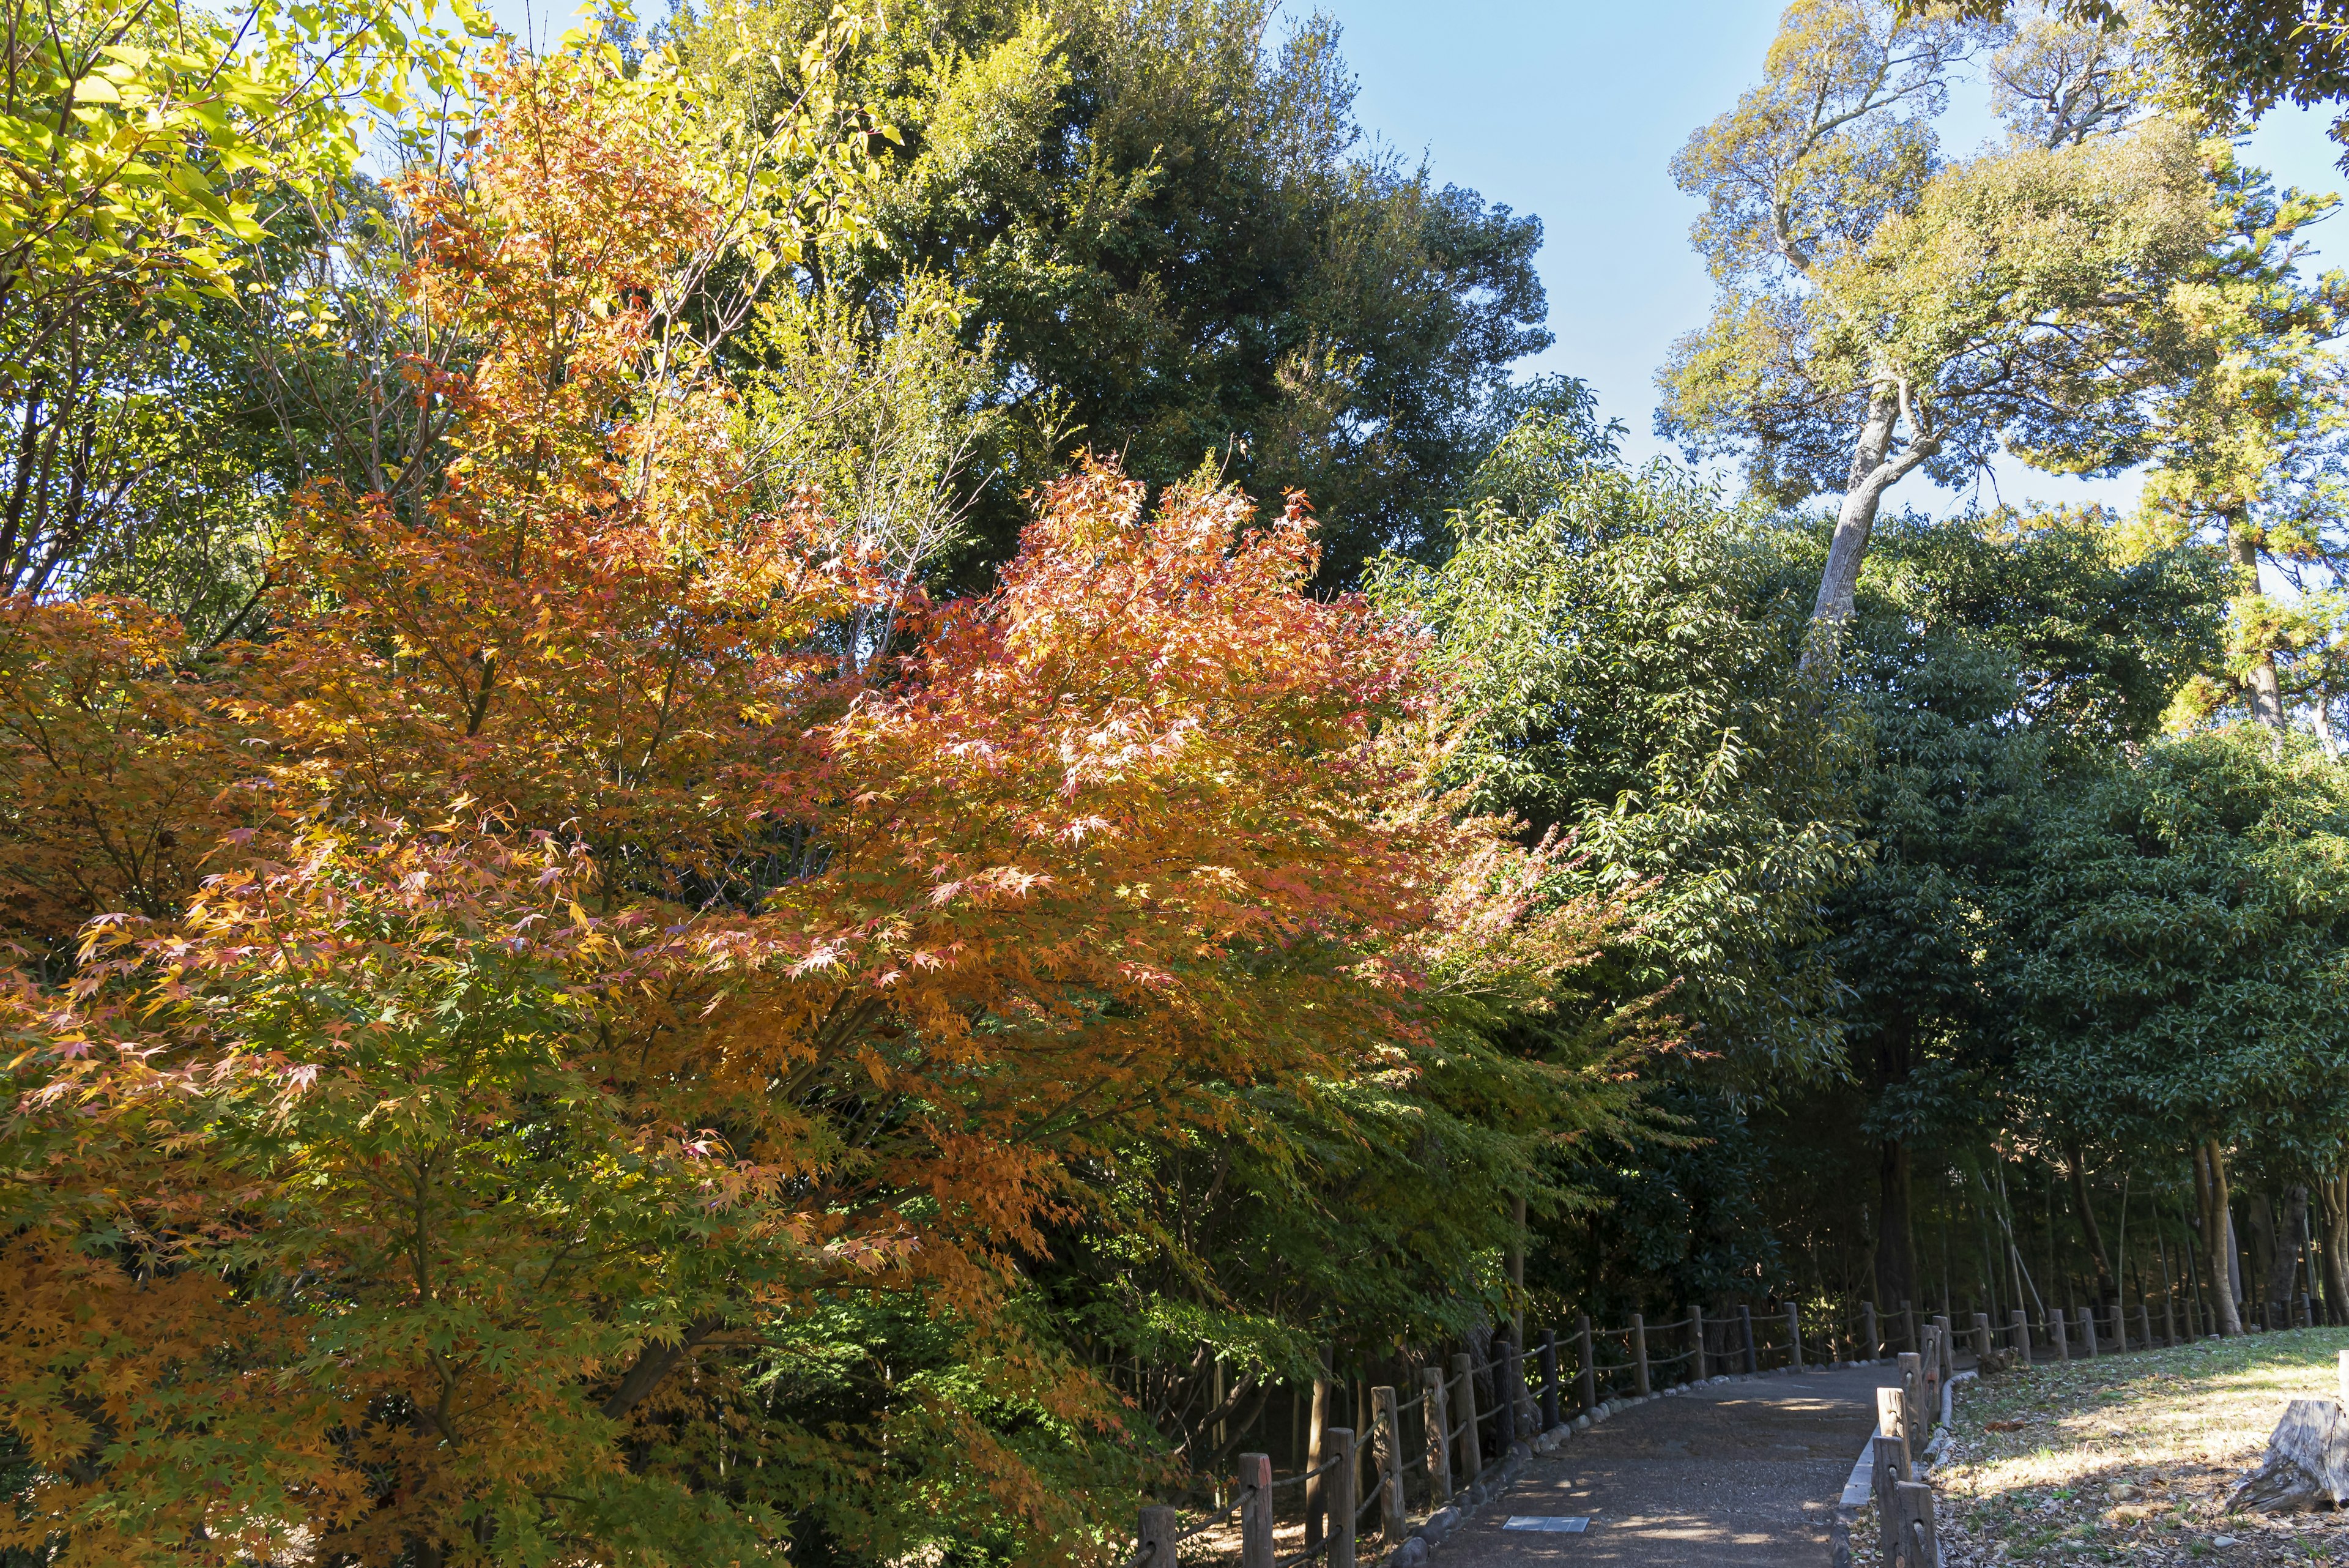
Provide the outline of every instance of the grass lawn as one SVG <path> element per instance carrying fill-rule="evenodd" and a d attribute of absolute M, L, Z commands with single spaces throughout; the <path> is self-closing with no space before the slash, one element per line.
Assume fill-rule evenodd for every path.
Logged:
<path fill-rule="evenodd" d="M 2349 1346 L 2349 1328 L 2271 1334 L 2050 1365 L 1957 1386 L 1951 1446 L 1931 1479 L 1946 1568 L 2006 1563 L 2349 1563 L 2349 1510 L 2283 1516 L 2227 1515 L 2225 1493 L 2260 1458 L 2288 1398 L 2337 1394 L 2337 1352 Z M 1853 1528 L 1854 1563 L 1874 1563 L 1877 1523 L 1871 1508 Z"/>

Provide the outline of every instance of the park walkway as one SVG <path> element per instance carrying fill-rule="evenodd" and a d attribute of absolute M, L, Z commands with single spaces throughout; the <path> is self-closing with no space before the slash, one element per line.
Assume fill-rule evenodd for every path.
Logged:
<path fill-rule="evenodd" d="M 1845 1480 L 1876 1425 L 1875 1389 L 1892 1375 L 1881 1365 L 1710 1384 L 1625 1409 L 1572 1438 L 1550 1458 L 1534 1458 L 1515 1484 L 1445 1542 L 1432 1560 L 1433 1568 L 1509 1568 L 1583 1563 L 1630 1568 L 1720 1564 L 1824 1568 L 1830 1559 L 1829 1529 Z M 1588 1517 L 1582 1534 L 1507 1530 L 1512 1517 Z"/>

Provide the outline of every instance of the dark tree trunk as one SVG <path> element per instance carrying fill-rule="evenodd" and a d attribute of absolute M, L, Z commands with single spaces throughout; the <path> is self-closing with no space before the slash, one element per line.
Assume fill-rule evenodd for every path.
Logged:
<path fill-rule="evenodd" d="M 2289 1317 L 2294 1307 L 2302 1236 L 2306 1226 L 2307 1187 L 2296 1183 L 2284 1189 L 2282 1213 L 2271 1240 L 2271 1251 L 2267 1271 L 2267 1294 L 2270 1302 L 2283 1304 Z"/>
<path fill-rule="evenodd" d="M 2245 1228 L 2249 1233 L 2250 1271 L 2244 1295 L 2256 1298 L 2253 1303 L 2261 1322 L 2264 1324 L 2268 1310 L 2278 1298 L 2273 1287 L 2280 1261 L 2288 1254 L 2288 1248 L 2280 1244 L 2274 1207 L 2266 1194 L 2251 1194 L 2245 1201 Z"/>
<path fill-rule="evenodd" d="M 2323 1245 L 2323 1292 L 2329 1321 L 2335 1324 L 2349 1324 L 2349 1272 L 2344 1272 L 2344 1254 L 2349 1254 L 2349 1177 L 2337 1177 L 2320 1181 L 2318 1190 L 2324 1216 L 2324 1231 Z"/>
<path fill-rule="evenodd" d="M 2076 1149 L 2065 1150 L 2067 1172 L 2080 1217 L 2084 1235 L 2096 1279 L 2096 1294 L 2101 1303 L 2118 1300 L 2117 1286 L 2108 1255 L 2106 1251 L 2085 1179 L 2084 1159 Z"/>
<path fill-rule="evenodd" d="M 1898 1313 L 1902 1302 L 1916 1300 L 1910 1200 L 1911 1168 L 1909 1153 L 1904 1144 L 1888 1139 L 1879 1144 L 1879 1218 L 1875 1273 L 1878 1299 L 1883 1310 Z"/>

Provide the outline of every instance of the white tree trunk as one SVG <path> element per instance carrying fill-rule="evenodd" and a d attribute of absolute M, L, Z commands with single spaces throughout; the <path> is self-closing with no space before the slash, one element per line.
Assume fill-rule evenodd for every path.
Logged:
<path fill-rule="evenodd" d="M 1847 488 L 1823 572 L 1802 665 L 1805 673 L 1831 673 L 1837 656 L 1844 627 L 1855 611 L 1857 583 L 1884 493 L 1933 453 L 1933 443 L 1916 441 L 1897 458 L 1889 456 L 1902 409 L 1896 388 L 1889 382 L 1878 384 L 1872 396 L 1868 419 L 1857 441 Z"/>

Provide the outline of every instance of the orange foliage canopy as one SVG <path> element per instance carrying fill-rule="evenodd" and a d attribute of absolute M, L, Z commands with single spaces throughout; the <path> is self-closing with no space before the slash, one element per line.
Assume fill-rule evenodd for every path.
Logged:
<path fill-rule="evenodd" d="M 59 1561 L 734 1562 L 769 1556 L 788 1528 L 740 1474 L 947 1439 L 988 1507 L 1047 1524 L 1064 1508 L 974 1423 L 908 1400 L 892 1435 L 783 1431 L 761 1417 L 745 1372 L 833 1291 L 902 1289 L 1009 1346 L 1003 1390 L 1061 1422 L 1102 1420 L 1101 1392 L 1028 1350 L 998 1309 L 1044 1222 L 1081 1199 L 1071 1164 L 1126 1134 L 1229 1114 L 1202 1087 L 1346 1074 L 1412 1026 L 1413 934 L 1464 873 L 1522 895 L 1526 861 L 1493 830 L 1428 808 L 1390 735 L 1425 708 L 1413 638 L 1358 602 L 1306 597 L 1314 552 L 1300 507 L 1262 526 L 1237 494 L 1182 490 L 1148 513 L 1139 486 L 1097 466 L 1054 485 L 995 593 L 916 614 L 919 645 L 895 664 L 843 641 L 885 588 L 814 507 L 754 512 L 722 387 L 685 374 L 649 380 L 647 289 L 714 222 L 663 138 L 591 64 L 504 64 L 488 84 L 497 112 L 461 185 L 419 182 L 405 195 L 429 220 L 412 303 L 482 346 L 478 369 L 419 385 L 458 415 L 447 484 L 418 514 L 323 489 L 304 497 L 287 530 L 272 640 L 233 649 L 202 684 L 173 675 L 171 631 L 135 606 L 12 604 L 0 622 L 9 919 L 48 950 L 92 916 L 68 985 L 23 973 L 5 999 L 14 1088 L 0 1291 L 0 1414 L 41 1475 L 2 1541 L 61 1547 Z"/>

